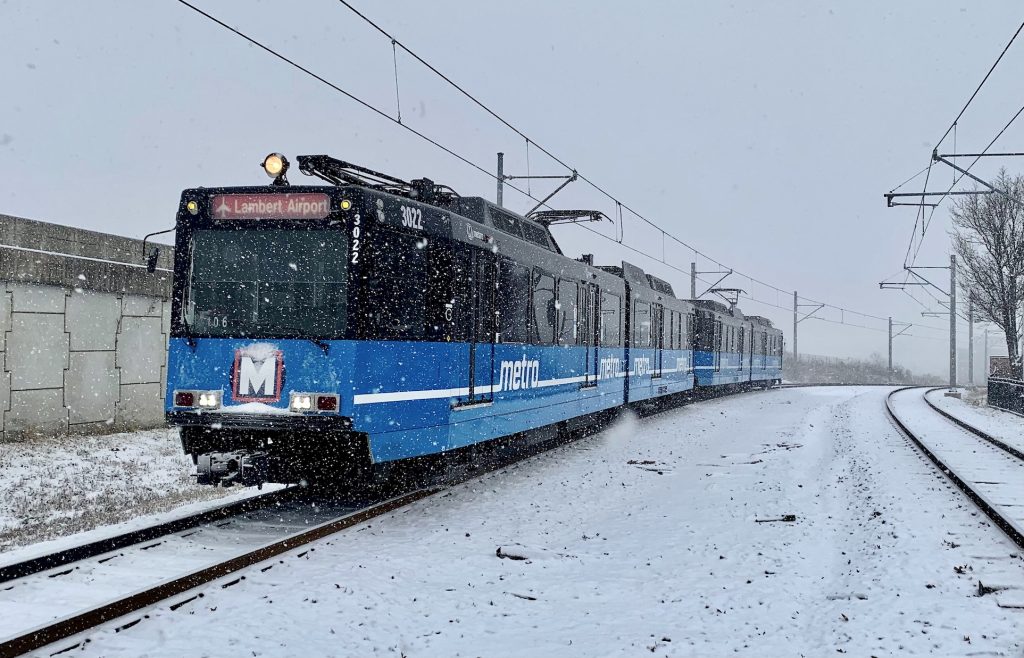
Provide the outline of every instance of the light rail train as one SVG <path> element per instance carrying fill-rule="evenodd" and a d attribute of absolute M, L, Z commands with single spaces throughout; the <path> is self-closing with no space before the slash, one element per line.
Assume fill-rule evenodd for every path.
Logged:
<path fill-rule="evenodd" d="M 354 468 L 365 468 L 435 455 L 503 438 L 533 443 L 611 415 L 625 405 L 656 404 L 701 388 L 770 386 L 781 381 L 782 333 L 767 320 L 714 301 L 678 299 L 669 284 L 628 263 L 595 267 L 592 257 L 565 257 L 550 231 L 551 214 L 524 217 L 477 197 L 464 197 L 425 178 L 408 182 L 323 155 L 297 157 L 299 170 L 328 184 L 288 185 L 286 158 L 273 153 L 263 164 L 275 184 L 264 186 L 187 189 L 182 194 L 176 220 L 171 334 L 167 365 L 166 418 L 181 428 L 182 448 L 195 459 L 200 484 L 251 484 L 342 479 Z"/>

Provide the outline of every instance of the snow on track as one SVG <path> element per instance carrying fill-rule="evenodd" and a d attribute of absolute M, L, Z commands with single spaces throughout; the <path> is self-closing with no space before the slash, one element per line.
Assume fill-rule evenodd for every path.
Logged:
<path fill-rule="evenodd" d="M 123 632 L 98 631 L 81 652 L 90 655 L 407 655 L 589 656 L 594 655 L 819 655 L 1020 653 L 1024 640 L 1024 612 L 998 607 L 994 596 L 977 597 L 976 570 L 1021 570 L 1015 548 L 896 431 L 883 413 L 887 389 L 832 387 L 778 390 L 703 402 L 639 421 L 627 420 L 605 432 L 475 480 L 324 541 L 302 558 L 288 558 L 266 573 L 251 569 L 245 580 L 228 589 L 209 588 L 205 597 L 174 612 L 159 606 L 143 622 Z M 794 522 L 771 521 L 792 513 Z"/>
<path fill-rule="evenodd" d="M 959 398 L 945 396 L 942 391 L 936 391 L 928 394 L 928 399 L 941 409 L 974 427 L 998 439 L 1019 450 L 1024 451 L 1024 417 L 990 407 L 971 404 Z"/>
<path fill-rule="evenodd" d="M 1024 529 L 1024 462 L 996 446 L 957 426 L 928 407 L 921 388 L 899 392 L 893 398 L 893 409 L 923 443 L 973 488 L 999 509 L 999 513 Z"/>
<path fill-rule="evenodd" d="M 182 453 L 177 429 L 159 429 L 93 436 L 63 436 L 0 444 L 0 538 L 1 563 L 6 564 L 35 555 L 147 525 L 154 518 L 166 518 L 254 495 L 241 489 L 227 490 L 196 486 L 191 458 Z M 135 519 L 142 516 L 154 517 L 138 523 Z"/>
<path fill-rule="evenodd" d="M 120 597 L 248 551 L 354 510 L 353 506 L 335 505 L 312 505 L 299 501 L 254 511 L 182 531 L 26 577 L 0 584 L 0 640 L 52 621 L 99 605 Z"/>

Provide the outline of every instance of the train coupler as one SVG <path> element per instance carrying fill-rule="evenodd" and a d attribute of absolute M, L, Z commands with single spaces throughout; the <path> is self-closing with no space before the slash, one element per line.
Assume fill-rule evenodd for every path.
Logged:
<path fill-rule="evenodd" d="M 268 454 L 264 452 L 243 451 L 217 453 L 217 452 L 199 454 L 197 460 L 197 483 L 203 485 L 218 485 L 227 487 L 237 483 L 246 486 L 255 486 L 262 488 L 263 483 L 268 481 L 270 462 Z"/>

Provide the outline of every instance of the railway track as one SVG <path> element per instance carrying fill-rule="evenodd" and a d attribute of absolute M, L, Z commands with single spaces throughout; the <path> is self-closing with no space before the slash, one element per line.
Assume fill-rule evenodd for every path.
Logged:
<path fill-rule="evenodd" d="M 940 409 L 927 398 L 927 394 L 945 387 L 932 388 L 922 393 L 921 387 L 907 387 L 892 391 L 886 398 L 886 409 L 893 422 L 992 522 L 1006 533 L 1019 547 L 1024 548 L 1024 488 L 1021 484 L 1024 473 L 1024 453 L 1003 441 L 980 430 Z"/>
<path fill-rule="evenodd" d="M 202 596 L 202 587 L 228 587 L 245 578 L 239 571 L 290 552 L 303 553 L 303 546 L 373 518 L 388 513 L 487 472 L 505 467 L 548 449 L 604 429 L 603 423 L 577 432 L 568 437 L 526 449 L 500 447 L 485 455 L 481 464 L 455 464 L 443 484 L 389 489 L 391 498 L 340 501 L 319 500 L 316 506 L 293 487 L 183 518 L 0 568 L 0 658 L 15 656 L 48 648 L 43 655 L 62 653 L 83 643 L 87 631 L 116 620 L 120 631 L 141 622 L 148 607 L 162 604 L 174 610 Z M 644 417 L 680 405 L 676 404 L 645 412 Z"/>
<path fill-rule="evenodd" d="M 139 624 L 150 606 L 163 604 L 174 610 L 202 596 L 202 587 L 228 587 L 246 578 L 237 572 L 292 551 L 304 556 L 303 547 L 322 538 L 393 511 L 485 473 L 508 466 L 557 445 L 578 439 L 603 429 L 603 425 L 582 430 L 555 441 L 526 448 L 500 445 L 482 455 L 479 463 L 456 463 L 434 479 L 444 483 L 419 486 L 417 477 L 380 487 L 355 487 L 358 496 L 375 489 L 383 492 L 377 499 L 337 501 L 317 499 L 316 506 L 291 488 L 249 500 L 258 501 L 246 508 L 234 504 L 213 510 L 201 519 L 190 517 L 105 540 L 118 547 L 105 553 L 96 542 L 7 567 L 7 582 L 0 582 L 0 658 L 14 657 L 46 648 L 42 655 L 57 655 L 82 644 L 85 632 L 118 619 L 117 631 Z"/>
<path fill-rule="evenodd" d="M 293 499 L 298 491 L 294 488 L 287 488 L 219 506 L 207 510 L 76 546 L 5 565 L 0 565 L 0 591 L 4 590 L 4 583 L 112 552 L 138 544 L 155 540 L 174 533 L 186 531 L 207 524 L 211 524 L 249 512 L 253 512 Z"/>

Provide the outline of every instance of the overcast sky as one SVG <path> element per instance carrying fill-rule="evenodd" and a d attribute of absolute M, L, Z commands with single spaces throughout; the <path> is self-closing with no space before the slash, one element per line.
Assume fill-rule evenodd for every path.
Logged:
<path fill-rule="evenodd" d="M 887 209 L 881 195 L 928 164 L 928 154 L 1024 17 L 1020 2 L 702 2 L 352 2 L 364 12 L 539 143 L 642 214 L 726 265 L 788 291 L 856 310 L 944 328 L 946 319 L 920 317 L 921 307 L 899 291 L 879 291 L 878 282 L 901 270 L 914 218 L 912 208 Z M 467 195 L 495 197 L 493 180 L 204 19 L 174 0 L 69 2 L 8 0 L 0 3 L 0 81 L 0 213 L 137 237 L 171 226 L 182 188 L 267 182 L 258 166 L 266 152 L 325 153 L 408 179 L 426 175 Z M 336 1 L 270 2 L 196 0 L 196 4 L 392 115 L 396 104 L 391 44 Z M 498 150 L 506 152 L 506 173 L 527 173 L 525 142 L 401 52 L 398 63 L 403 121 L 491 170 Z M 957 127 L 959 151 L 981 149 L 1024 102 L 1019 82 L 1024 49 L 1016 42 Z M 681 297 L 688 292 L 688 277 L 660 263 L 663 239 L 626 214 L 624 242 L 642 255 L 571 226 L 556 233 L 566 254 L 595 253 L 599 264 L 628 260 L 672 282 Z M 885 323 L 829 309 L 822 317 L 871 326 L 875 331 L 810 320 L 800 324 L 800 352 L 862 357 L 886 351 Z M 917 371 L 946 372 L 947 333 L 921 327 L 896 342 L 896 361 Z M 792 334 L 792 320 L 791 297 L 736 275 L 724 281 L 767 304 L 744 300 L 742 310 L 768 316 Z M 941 207 L 917 260 L 922 266 L 948 263 L 948 211 Z M 615 204 L 580 181 L 556 198 L 562 207 L 594 207 L 614 216 Z M 529 163 L 532 174 L 563 174 L 565 170 L 533 148 Z M 665 259 L 687 272 L 694 253 L 668 240 Z M 998 143 L 1005 150 L 1020 150 L 1024 120 Z M 533 203 L 508 189 L 505 205 L 524 213 Z M 953 172 L 938 165 L 932 176 L 948 187 Z M 533 195 L 545 195 L 553 183 L 536 180 Z M 991 174 L 999 163 L 984 162 L 976 173 Z M 698 258 L 700 270 L 718 268 Z"/>

